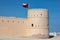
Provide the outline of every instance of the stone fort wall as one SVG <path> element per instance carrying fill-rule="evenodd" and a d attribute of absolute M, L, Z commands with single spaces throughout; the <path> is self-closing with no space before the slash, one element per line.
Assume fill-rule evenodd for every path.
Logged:
<path fill-rule="evenodd" d="M 5 37 L 5 36 L 9 37 L 7 36 L 12 37 L 10 36 L 15 37 L 19 36 L 17 37 L 22 36 L 23 36 L 24 32 L 23 33 L 24 29 L 24 28 L 26 24 L 27 19 L 22 18 L 10 17 L 0 17 L 0 36 Z"/>
<path fill-rule="evenodd" d="M 33 37 L 40 38 L 38 37 L 43 38 L 48 38 L 49 36 L 47 35 L 49 35 L 48 22 L 48 10 L 46 9 L 29 9 L 28 12 L 28 20 L 27 18 L 28 22 L 27 20 L 26 32 L 26 36 L 30 37 L 28 36 Z"/>
<path fill-rule="evenodd" d="M 28 18 L 26 19 L 27 18 L 23 18 L 9 17 L 0 17 L 0 36 L 1 36 L 4 37 L 2 36 L 13 37 L 31 37 L 44 38 L 48 38 L 49 37 L 49 33 L 48 22 L 48 10 L 46 9 L 29 9 L 28 12 Z"/>

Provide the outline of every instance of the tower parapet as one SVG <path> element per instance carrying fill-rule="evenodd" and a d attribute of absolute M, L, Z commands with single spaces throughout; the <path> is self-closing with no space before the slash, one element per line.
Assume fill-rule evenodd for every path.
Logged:
<path fill-rule="evenodd" d="M 28 18 L 32 17 L 33 19 L 33 17 L 35 18 L 38 17 L 36 18 L 41 17 L 48 17 L 48 9 L 29 9 L 28 12 Z"/>

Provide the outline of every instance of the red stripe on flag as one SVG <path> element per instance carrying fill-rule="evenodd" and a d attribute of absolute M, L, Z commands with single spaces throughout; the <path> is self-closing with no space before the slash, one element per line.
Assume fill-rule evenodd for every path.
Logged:
<path fill-rule="evenodd" d="M 28 4 L 24 4 L 24 2 L 22 6 L 25 8 L 28 8 Z"/>

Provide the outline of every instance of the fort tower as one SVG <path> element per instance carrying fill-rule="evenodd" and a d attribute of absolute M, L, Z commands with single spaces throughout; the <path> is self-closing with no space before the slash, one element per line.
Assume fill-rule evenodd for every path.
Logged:
<path fill-rule="evenodd" d="M 48 21 L 48 10 L 46 9 L 29 9 L 28 12 L 28 19 L 27 20 L 29 21 L 27 21 L 26 34 L 27 37 L 31 37 L 42 38 L 48 38 L 49 36 Z"/>

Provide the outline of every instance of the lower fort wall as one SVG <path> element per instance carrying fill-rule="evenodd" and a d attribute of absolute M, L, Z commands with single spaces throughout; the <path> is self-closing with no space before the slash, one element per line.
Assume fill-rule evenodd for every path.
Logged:
<path fill-rule="evenodd" d="M 2 18 L 0 16 L 0 36 L 3 37 L 19 37 L 24 35 L 24 28 L 26 25 L 26 21 L 28 20 L 24 19 L 14 18 L 4 18 L 6 17 Z"/>

